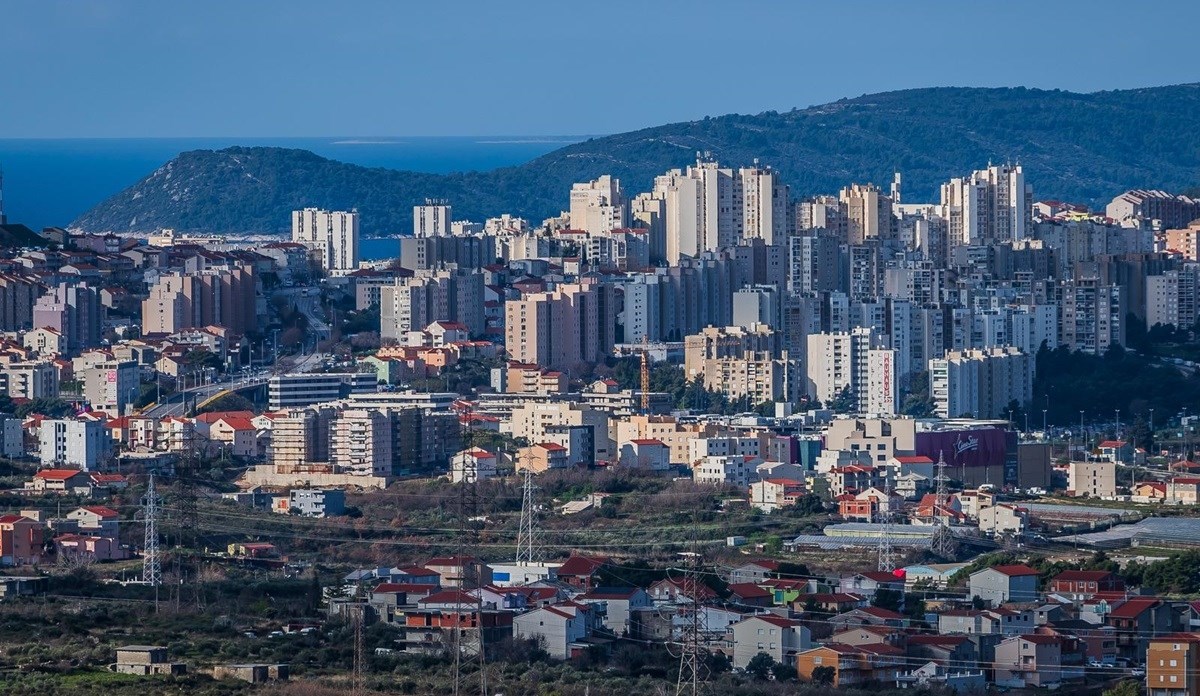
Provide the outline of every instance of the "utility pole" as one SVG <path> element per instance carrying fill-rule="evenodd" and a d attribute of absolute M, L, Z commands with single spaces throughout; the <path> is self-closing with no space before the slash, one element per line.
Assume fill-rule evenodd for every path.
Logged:
<path fill-rule="evenodd" d="M 463 660 L 464 644 L 463 637 L 464 625 L 470 625 L 464 617 L 472 613 L 476 616 L 477 647 L 476 651 L 480 696 L 488 696 L 484 642 L 485 636 L 481 586 L 479 579 L 478 562 L 474 555 L 476 536 L 474 517 L 478 515 L 478 471 L 473 459 L 464 457 L 462 477 L 459 492 L 458 509 L 459 525 L 457 543 L 456 562 L 461 564 L 461 576 L 454 606 L 455 615 L 452 623 L 453 677 L 452 693 L 456 696 L 466 695 L 464 675 L 467 666 Z M 477 592 L 472 601 L 467 601 L 466 597 L 473 589 Z"/>
<path fill-rule="evenodd" d="M 364 685 L 366 668 L 365 653 L 365 640 L 364 631 L 366 604 L 358 604 L 353 612 L 354 618 L 354 648 L 352 682 L 352 696 L 363 696 L 365 689 Z"/>
<path fill-rule="evenodd" d="M 699 489 L 693 491 L 697 497 L 693 504 L 693 513 L 691 551 L 685 554 L 686 560 L 686 567 L 681 587 L 690 595 L 689 609 L 690 617 L 682 637 L 679 670 L 677 679 L 676 696 L 696 696 L 700 693 L 701 673 L 704 668 L 701 664 L 701 626 L 699 592 L 702 561 L 698 539 L 699 505 Z"/>

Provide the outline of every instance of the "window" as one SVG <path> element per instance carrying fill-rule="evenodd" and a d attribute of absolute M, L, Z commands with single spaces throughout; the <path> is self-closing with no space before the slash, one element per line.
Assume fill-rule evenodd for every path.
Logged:
<path fill-rule="evenodd" d="M 813 664 L 816 665 L 821 665 L 823 662 L 823 657 L 813 657 Z"/>
<path fill-rule="evenodd" d="M 1177 660 L 1173 659 L 1169 661 L 1169 666 L 1172 667 L 1177 667 Z"/>

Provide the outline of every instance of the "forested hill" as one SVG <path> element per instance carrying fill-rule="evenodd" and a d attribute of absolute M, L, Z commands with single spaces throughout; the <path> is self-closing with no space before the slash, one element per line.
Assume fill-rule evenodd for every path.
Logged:
<path fill-rule="evenodd" d="M 931 88 L 876 94 L 788 112 L 720 116 L 598 138 L 564 147 L 523 165 L 490 171 L 442 175 L 366 168 L 325 159 L 307 151 L 270 148 L 238 148 L 183 153 L 135 185 L 83 214 L 72 226 L 90 231 L 144 231 L 161 227 L 222 232 L 283 231 L 290 226 L 290 210 L 306 206 L 360 210 L 364 233 L 406 232 L 411 229 L 411 207 L 427 197 L 450 199 L 457 219 L 480 220 L 506 211 L 539 221 L 567 207 L 570 184 L 611 172 L 630 194 L 649 189 L 655 175 L 693 162 L 697 151 L 706 151 L 728 166 L 748 165 L 756 158 L 780 171 L 796 197 L 835 192 L 849 181 L 889 183 L 893 171 L 903 172 L 905 201 L 934 200 L 939 183 L 992 162 L 1021 162 L 1037 196 L 1099 205 L 1128 188 L 1159 188 L 1175 191 L 1200 184 L 1200 83 L 1087 94 L 1017 88 Z"/>

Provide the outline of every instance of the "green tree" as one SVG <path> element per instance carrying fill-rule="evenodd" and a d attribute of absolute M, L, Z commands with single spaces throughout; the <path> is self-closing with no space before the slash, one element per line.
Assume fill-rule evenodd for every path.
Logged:
<path fill-rule="evenodd" d="M 857 401 L 852 392 L 851 387 L 847 384 L 830 402 L 829 409 L 839 414 L 845 414 L 854 412 L 857 406 Z"/>
<path fill-rule="evenodd" d="M 771 667 L 771 673 L 775 681 L 780 682 L 784 682 L 793 680 L 797 678 L 797 670 L 795 665 L 781 662 L 774 662 Z"/>
<path fill-rule="evenodd" d="M 815 668 L 811 675 L 811 683 L 818 685 L 831 685 L 836 677 L 836 670 L 831 666 L 821 666 Z"/>
<path fill-rule="evenodd" d="M 747 663 L 746 670 L 747 674 L 757 679 L 765 680 L 768 678 L 775 663 L 774 659 L 765 652 L 759 652 Z"/>
<path fill-rule="evenodd" d="M 1119 681 L 1117 684 L 1103 692 L 1102 696 L 1141 696 L 1142 689 L 1139 681 L 1131 679 Z"/>
<path fill-rule="evenodd" d="M 904 595 L 902 591 L 883 588 L 877 589 L 871 601 L 872 605 L 878 607 L 892 611 L 899 611 L 904 601 Z"/>

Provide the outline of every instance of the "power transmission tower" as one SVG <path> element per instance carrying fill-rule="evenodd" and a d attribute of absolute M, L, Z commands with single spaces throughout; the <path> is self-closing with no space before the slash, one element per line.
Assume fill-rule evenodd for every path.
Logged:
<path fill-rule="evenodd" d="M 158 599 L 158 589 L 162 582 L 162 573 L 157 524 L 159 511 L 159 503 L 155 488 L 153 472 L 149 477 L 144 503 L 145 528 L 143 552 L 143 581 L 155 588 L 155 606 L 157 611 Z"/>
<path fill-rule="evenodd" d="M 885 485 L 885 500 L 879 504 L 879 513 L 882 523 L 882 529 L 878 549 L 877 567 L 879 571 L 888 572 L 894 571 L 896 567 L 896 561 L 893 534 L 892 487 L 892 473 L 890 469 L 886 474 Z"/>
<path fill-rule="evenodd" d="M 365 605 L 359 603 L 354 612 L 354 648 L 352 682 L 352 692 L 354 696 L 362 696 L 365 692 L 364 684 L 366 667 L 365 660 L 365 638 L 364 634 L 365 616 Z"/>
<path fill-rule="evenodd" d="M 936 527 L 932 541 L 932 549 L 933 553 L 943 558 L 952 558 L 954 553 L 952 536 L 950 532 L 949 507 L 949 500 L 947 488 L 949 477 L 946 473 L 946 463 L 944 459 L 944 452 L 939 451 L 939 459 L 936 465 L 937 473 L 935 477 L 936 490 L 933 514 L 933 521 Z"/>
<path fill-rule="evenodd" d="M 463 626 L 470 623 L 464 620 L 465 615 L 474 614 L 477 634 L 476 651 L 480 696 L 488 696 L 485 661 L 482 592 L 476 591 L 475 596 L 468 601 L 470 591 L 480 589 L 479 564 L 474 555 L 477 540 L 475 526 L 479 508 L 478 489 L 478 471 L 473 458 L 465 457 L 463 464 L 463 473 L 459 491 L 459 524 L 457 542 L 456 562 L 460 563 L 462 571 L 454 608 L 455 615 L 452 627 L 453 673 L 453 695 L 458 696 L 467 693 L 464 671 L 468 668 L 463 659 L 466 646 L 463 640 Z"/>
<path fill-rule="evenodd" d="M 677 680 L 676 696 L 688 694 L 695 696 L 699 695 L 704 667 L 701 663 L 702 652 L 701 637 L 702 632 L 699 594 L 702 560 L 699 548 L 698 528 L 699 514 L 699 492 L 693 508 L 691 551 L 686 554 L 686 567 L 681 587 L 690 595 L 689 609 L 690 615 L 681 637 L 681 647 L 679 669 Z"/>
<path fill-rule="evenodd" d="M 178 542 L 181 547 L 195 546 L 198 515 L 196 481 L 198 473 L 198 464 L 191 431 L 185 422 L 182 426 L 183 449 L 179 460 L 176 465 L 176 471 L 178 526 Z"/>
<path fill-rule="evenodd" d="M 533 497 L 534 489 L 531 469 L 527 466 L 524 471 L 523 498 L 517 547 L 516 564 L 530 566 L 540 560 L 540 553 L 536 546 L 535 535 L 536 535 L 534 501 Z"/>

